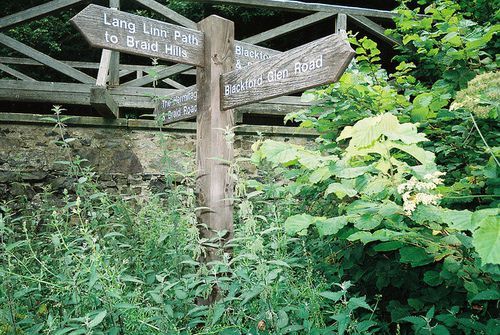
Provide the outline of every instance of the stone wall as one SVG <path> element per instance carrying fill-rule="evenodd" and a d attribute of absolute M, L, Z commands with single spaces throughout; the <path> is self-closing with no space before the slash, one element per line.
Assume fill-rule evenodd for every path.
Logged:
<path fill-rule="evenodd" d="M 107 192 L 116 192 L 126 195 L 148 194 L 148 192 L 162 190 L 165 169 L 169 166 L 177 171 L 191 172 L 195 169 L 195 150 L 196 134 L 187 132 L 163 133 L 152 130 L 134 130 L 122 128 L 69 127 L 65 129 L 65 137 L 74 139 L 70 144 L 71 150 L 67 151 L 56 143 L 60 138 L 58 130 L 51 126 L 20 124 L 0 124 L 0 201 L 12 199 L 19 196 L 25 196 L 29 199 L 46 188 L 58 193 L 66 189 L 72 191 L 75 181 L 68 176 L 66 165 L 57 162 L 73 159 L 78 156 L 89 162 L 85 162 L 99 175 L 99 182 Z M 258 137 L 250 135 L 236 135 L 235 154 L 241 156 L 249 155 L 251 146 Z M 273 136 L 277 139 L 288 140 L 299 143 L 304 143 L 311 139 L 296 137 L 289 138 Z"/>

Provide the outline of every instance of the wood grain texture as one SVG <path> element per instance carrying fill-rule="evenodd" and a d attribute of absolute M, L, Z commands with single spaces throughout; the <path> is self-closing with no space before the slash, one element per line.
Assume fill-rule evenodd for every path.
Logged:
<path fill-rule="evenodd" d="M 375 22 L 371 20 L 364 16 L 358 15 L 349 15 L 350 19 L 359 26 L 364 27 L 370 33 L 371 33 L 385 41 L 393 45 L 401 45 L 402 41 L 385 34 L 386 29 Z"/>
<path fill-rule="evenodd" d="M 235 67 L 236 69 L 240 69 L 247 66 L 257 62 L 263 60 L 270 58 L 274 56 L 282 54 L 282 52 L 268 48 L 263 47 L 240 41 L 234 41 Z"/>
<path fill-rule="evenodd" d="M 65 124 L 69 126 L 113 127 L 141 129 L 158 130 L 158 125 L 156 121 L 148 120 L 118 118 L 120 119 L 112 119 L 100 117 L 82 116 L 70 116 L 70 119 L 66 120 Z M 267 136 L 283 136 L 306 137 L 312 138 L 318 136 L 317 132 L 311 129 L 307 129 L 296 127 L 274 126 L 248 125 L 241 125 L 234 131 L 238 135 L 251 135 L 264 134 Z M 47 114 L 19 113 L 8 113 L 0 112 L 0 123 L 24 123 L 45 125 L 49 127 L 53 127 L 53 121 L 47 119 Z M 162 131 L 178 132 L 183 131 L 193 133 L 196 131 L 196 124 L 191 122 L 179 122 L 162 127 Z"/>
<path fill-rule="evenodd" d="M 195 22 L 181 15 L 167 7 L 159 3 L 154 0 L 135 0 L 139 3 L 149 8 L 171 20 L 174 22 L 179 24 L 188 28 L 194 29 L 198 28 Z"/>
<path fill-rule="evenodd" d="M 29 76 L 28 76 L 21 72 L 7 66 L 1 63 L 0 64 L 0 72 L 4 72 L 13 76 L 24 81 L 36 81 L 36 80 Z"/>
<path fill-rule="evenodd" d="M 233 160 L 233 145 L 227 141 L 223 132 L 234 127 L 234 116 L 232 110 L 222 111 L 220 104 L 220 79 L 222 74 L 232 70 L 234 63 L 234 22 L 215 16 L 211 16 L 199 22 L 198 27 L 205 35 L 205 68 L 197 68 L 198 111 L 197 120 L 197 165 L 198 169 L 197 188 L 198 207 L 204 208 L 197 212 L 199 222 L 208 228 L 201 231 L 203 236 L 209 238 L 214 236 L 216 231 L 227 231 L 227 240 L 233 236 L 233 182 L 230 172 L 230 165 Z M 217 258 L 215 249 L 209 248 L 205 262 Z"/>
<path fill-rule="evenodd" d="M 13 80 L 0 80 L 0 100 L 9 101 L 46 102 L 57 104 L 63 104 L 90 105 L 90 87 L 93 85 L 85 84 L 61 83 L 47 82 L 36 82 Z M 151 96 L 158 95 L 164 96 L 171 94 L 174 90 L 161 89 L 155 88 L 140 88 L 119 87 L 115 88 L 110 88 L 109 91 L 120 108 L 121 107 L 144 109 L 151 109 L 155 108 L 156 104 L 151 98 Z"/>
<path fill-rule="evenodd" d="M 355 54 L 345 38 L 336 33 L 288 51 L 278 56 L 261 61 L 242 69 L 223 74 L 221 82 L 222 88 L 221 103 L 224 110 L 263 100 L 300 91 L 317 86 L 337 81 L 350 63 Z"/>
<path fill-rule="evenodd" d="M 255 44 L 270 40 L 277 37 L 289 34 L 295 31 L 309 26 L 326 19 L 335 15 L 335 12 L 319 12 L 307 16 L 279 26 L 244 39 L 243 41 L 249 43 Z"/>
<path fill-rule="evenodd" d="M 90 5 L 70 20 L 84 36 L 91 46 L 137 55 L 157 58 L 192 65 L 203 66 L 203 34 L 199 31 L 128 13 L 96 5 Z"/>
<path fill-rule="evenodd" d="M 95 83 L 95 78 L 92 77 L 68 65 L 49 56 L 26 45 L 0 32 L 0 43 L 14 50 L 27 56 L 35 59 L 39 62 L 56 70 L 74 79 L 83 83 L 87 83 L 91 84 Z"/>
<path fill-rule="evenodd" d="M 96 86 L 100 86 L 105 87 L 107 86 L 107 80 L 111 62 L 112 51 L 107 49 L 103 49 L 102 51 L 100 64 L 96 81 Z"/>
<path fill-rule="evenodd" d="M 337 34 L 344 33 L 347 31 L 347 15 L 342 13 L 341 13 L 337 15 L 335 22 L 335 31 Z"/>
<path fill-rule="evenodd" d="M 197 114 L 197 89 L 195 85 L 174 93 L 166 97 L 162 97 L 155 108 L 154 112 L 159 118 L 163 120 L 163 124 L 168 124 L 183 120 L 195 118 Z"/>
<path fill-rule="evenodd" d="M 82 1 L 83 0 L 55 0 L 50 2 L 36 6 L 30 8 L 20 12 L 16 13 L 0 18 L 0 29 L 3 29 L 19 23 L 28 21 L 45 16 L 58 11 L 65 8 L 70 7 Z"/>
<path fill-rule="evenodd" d="M 337 13 L 338 12 L 350 15 L 362 15 L 370 17 L 375 17 L 391 19 L 398 16 L 398 14 L 390 11 L 358 7 L 337 5 L 287 0 L 188 0 L 191 1 L 199 1 L 217 3 L 237 4 L 242 6 L 261 7 L 271 8 L 281 10 L 287 10 L 305 12 L 313 12 L 317 11 Z"/>
<path fill-rule="evenodd" d="M 98 112 L 102 116 L 106 118 L 118 118 L 119 114 L 119 108 L 117 104 L 109 92 L 105 87 L 99 86 L 95 86 L 90 89 L 90 103 Z"/>

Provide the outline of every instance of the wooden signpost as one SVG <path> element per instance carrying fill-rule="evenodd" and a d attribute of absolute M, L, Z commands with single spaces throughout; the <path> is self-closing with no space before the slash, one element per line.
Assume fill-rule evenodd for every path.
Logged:
<path fill-rule="evenodd" d="M 233 186 L 230 170 L 233 159 L 233 145 L 225 139 L 224 133 L 234 127 L 234 114 L 231 108 L 337 81 L 355 55 L 342 33 L 331 35 L 283 53 L 269 49 L 234 40 L 234 23 L 216 16 L 211 16 L 198 23 L 198 31 L 94 5 L 90 5 L 71 20 L 93 46 L 144 56 L 154 57 L 197 66 L 196 86 L 189 87 L 161 100 L 154 112 L 164 116 L 164 123 L 171 123 L 197 116 L 197 142 L 196 151 L 198 171 L 197 183 L 198 219 L 205 228 L 201 232 L 203 236 L 209 238 L 217 231 L 226 231 L 225 240 L 232 238 L 233 226 L 233 206 L 232 202 Z M 214 259 L 216 250 L 208 247 L 205 262 Z"/>

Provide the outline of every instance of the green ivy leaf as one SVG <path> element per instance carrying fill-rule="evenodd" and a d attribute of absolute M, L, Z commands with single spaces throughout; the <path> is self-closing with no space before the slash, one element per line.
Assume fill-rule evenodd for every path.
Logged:
<path fill-rule="evenodd" d="M 481 258 L 483 264 L 500 264 L 500 220 L 498 216 L 496 217 L 490 216 L 482 222 L 481 226 L 474 232 L 472 241 L 473 245 Z"/>

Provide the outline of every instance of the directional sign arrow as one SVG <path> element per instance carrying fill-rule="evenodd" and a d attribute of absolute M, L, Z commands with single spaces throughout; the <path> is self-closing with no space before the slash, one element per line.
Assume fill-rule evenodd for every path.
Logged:
<path fill-rule="evenodd" d="M 197 111 L 197 90 L 196 85 L 183 89 L 182 89 L 175 93 L 162 98 L 159 102 L 154 111 L 154 113 L 160 116 L 164 124 L 167 124 L 196 117 Z"/>
<path fill-rule="evenodd" d="M 91 4 L 70 20 L 84 36 L 91 46 L 119 51 L 125 53 L 152 57 L 197 66 L 203 66 L 204 38 L 201 32 L 156 20 L 147 18 L 100 6 Z"/>
<path fill-rule="evenodd" d="M 160 116 L 164 124 L 174 123 L 175 122 L 195 118 L 197 114 L 197 90 L 196 85 L 183 89 L 182 89 L 177 92 L 161 98 L 158 102 L 153 114 Z M 271 57 L 281 54 L 282 52 L 268 48 L 262 47 L 239 41 L 235 41 L 235 57 L 236 61 L 235 68 L 239 69 L 250 65 L 261 60 L 269 59 Z"/>
<path fill-rule="evenodd" d="M 275 56 L 240 69 L 223 74 L 221 80 L 222 89 L 221 104 L 224 110 L 279 96 L 304 90 L 313 87 L 337 81 L 343 73 L 353 58 L 355 53 L 344 37 L 339 34 L 333 34 Z"/>

